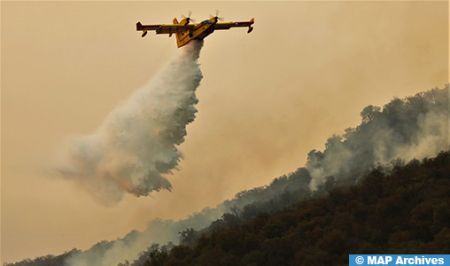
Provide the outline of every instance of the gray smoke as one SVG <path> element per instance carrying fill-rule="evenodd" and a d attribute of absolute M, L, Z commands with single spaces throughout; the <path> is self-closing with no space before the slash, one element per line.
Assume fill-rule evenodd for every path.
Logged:
<path fill-rule="evenodd" d="M 202 75 L 197 61 L 203 42 L 193 42 L 179 50 L 180 54 L 175 58 L 145 86 L 137 91 L 119 107 L 112 111 L 99 128 L 92 135 L 75 137 L 68 146 L 62 160 L 57 169 L 63 176 L 78 183 L 103 203 L 109 205 L 120 201 L 125 192 L 138 196 L 147 196 L 150 192 L 165 189 L 171 190 L 171 185 L 169 181 L 164 175 L 170 173 L 177 165 L 182 156 L 176 146 L 182 143 L 186 134 L 186 126 L 195 119 L 197 98 L 195 92 L 200 83 Z"/>
<path fill-rule="evenodd" d="M 89 249 L 83 252 L 75 254 L 68 258 L 65 262 L 65 266 L 115 266 L 126 261 L 131 262 L 138 258 L 141 253 L 153 244 L 158 244 L 177 243 L 179 239 L 179 233 L 187 228 L 191 228 L 199 230 L 208 226 L 213 221 L 219 219 L 224 212 L 224 210 L 221 206 L 216 208 L 208 208 L 199 213 L 196 213 L 186 218 L 177 221 L 156 219 L 149 222 L 147 228 L 142 232 L 133 231 L 129 233 L 123 238 L 112 241 L 103 241 L 98 243 Z"/>
<path fill-rule="evenodd" d="M 355 128 L 348 128 L 342 136 L 335 135 L 327 140 L 324 151 L 309 151 L 306 169 L 310 172 L 312 179 L 310 186 L 314 190 L 331 176 L 335 180 L 351 180 L 356 181 L 370 169 L 377 166 L 385 166 L 394 160 L 409 161 L 413 159 L 422 159 L 426 157 L 434 156 L 441 151 L 449 150 L 449 89 L 448 85 L 443 89 L 435 89 L 404 99 L 394 99 L 382 108 L 370 105 L 363 109 L 361 113 L 362 121 L 360 125 Z"/>

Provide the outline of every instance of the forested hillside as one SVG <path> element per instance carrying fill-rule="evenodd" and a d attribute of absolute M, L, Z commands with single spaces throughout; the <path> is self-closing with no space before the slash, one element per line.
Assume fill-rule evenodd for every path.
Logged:
<path fill-rule="evenodd" d="M 168 249 L 154 246 L 131 265 L 136 266 L 165 265 L 347 265 L 348 253 L 441 253 L 450 251 L 450 152 L 443 152 L 433 159 L 425 159 L 421 162 L 414 160 L 405 165 L 399 161 L 388 175 L 381 169 L 375 169 L 354 186 L 334 188 L 326 195 L 304 201 L 284 210 L 269 214 L 259 214 L 256 218 L 245 220 L 245 212 L 233 215 L 229 214 L 211 226 L 209 231 L 194 241 Z M 184 237 L 189 237 L 189 231 L 185 231 Z"/>

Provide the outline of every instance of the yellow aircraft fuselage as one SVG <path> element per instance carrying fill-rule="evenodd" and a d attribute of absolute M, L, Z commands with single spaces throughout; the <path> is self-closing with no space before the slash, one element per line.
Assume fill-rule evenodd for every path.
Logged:
<path fill-rule="evenodd" d="M 187 31 L 179 33 L 176 33 L 177 46 L 179 48 L 187 44 L 191 41 L 194 40 L 202 40 L 212 33 L 214 32 L 214 30 L 213 23 L 206 23 L 204 22 L 209 22 L 215 18 L 210 18 L 212 19 L 208 20 L 202 22 L 191 31 Z M 184 19 L 179 23 L 181 24 L 185 23 L 186 19 Z"/>

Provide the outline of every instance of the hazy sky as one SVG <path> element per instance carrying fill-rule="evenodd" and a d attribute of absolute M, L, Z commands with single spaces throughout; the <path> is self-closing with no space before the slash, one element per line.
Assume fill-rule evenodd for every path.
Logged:
<path fill-rule="evenodd" d="M 302 166 L 310 149 L 322 149 L 326 138 L 358 123 L 360 110 L 368 104 L 382 105 L 394 97 L 404 97 L 448 82 L 448 2 L 209 2 L 94 2 L 1 2 L 1 90 L 2 145 L 1 150 L 1 261 L 10 261 L 52 253 L 60 253 L 73 247 L 86 248 L 100 240 L 118 238 L 133 229 L 142 229 L 151 218 L 179 218 L 232 197 L 238 191 L 266 184 L 273 178 Z M 144 39 L 135 30 L 135 23 L 170 23 L 174 17 L 192 10 L 194 19 L 201 20 L 216 9 L 228 20 L 247 20 L 255 16 L 255 30 L 249 35 L 244 28 L 217 32 L 207 38 L 199 59 L 204 77 L 198 91 L 199 101 L 197 118 L 188 128 L 186 142 L 180 146 L 185 158 L 178 169 L 169 178 L 174 186 L 172 192 L 160 192 L 146 198 L 135 198 L 129 195 L 117 206 L 107 207 L 100 205 L 74 183 L 57 178 L 49 170 L 61 145 L 71 135 L 92 133 L 111 110 L 156 73 L 177 51 L 174 38 L 149 33 Z"/>

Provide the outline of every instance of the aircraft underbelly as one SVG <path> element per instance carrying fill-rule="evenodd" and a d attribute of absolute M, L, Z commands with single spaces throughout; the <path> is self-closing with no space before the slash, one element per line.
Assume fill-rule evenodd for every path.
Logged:
<path fill-rule="evenodd" d="M 196 39 L 202 40 L 212 33 L 214 30 L 214 28 L 212 27 L 210 27 L 204 30 L 202 30 L 195 34 L 197 36 L 195 37 L 193 38 Z"/>
<path fill-rule="evenodd" d="M 193 40 L 202 40 L 212 33 L 214 30 L 214 28 L 210 26 L 203 26 L 197 29 L 196 29 L 190 33 L 185 35 L 180 39 L 178 43 L 178 47 L 181 47 Z"/>

